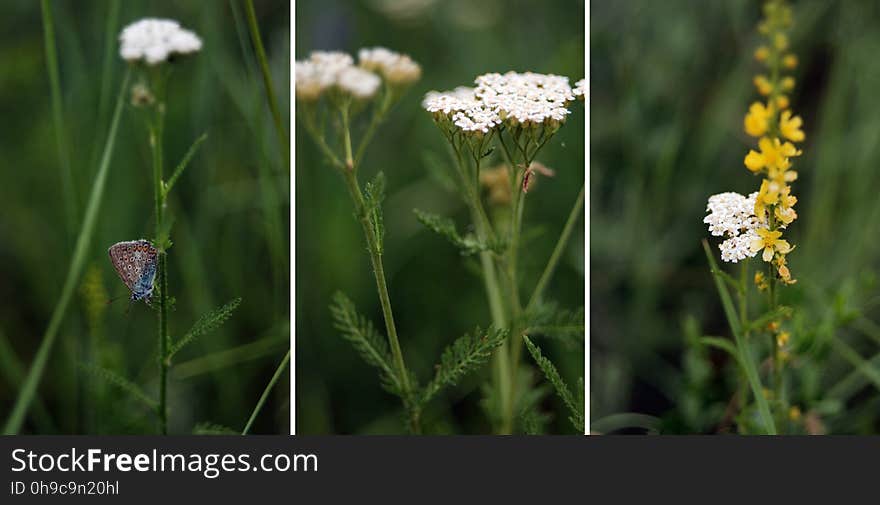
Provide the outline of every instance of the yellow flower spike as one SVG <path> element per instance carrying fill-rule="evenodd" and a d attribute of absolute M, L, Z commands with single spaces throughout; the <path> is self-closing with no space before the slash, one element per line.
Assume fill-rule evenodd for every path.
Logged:
<path fill-rule="evenodd" d="M 777 332 L 779 329 L 779 323 L 775 321 L 770 321 L 772 322 L 768 323 L 767 328 L 770 332 Z"/>
<path fill-rule="evenodd" d="M 782 112 L 779 121 L 779 129 L 783 136 L 794 142 L 801 142 L 805 140 L 805 135 L 801 128 L 803 122 L 800 116 L 796 116 L 792 117 L 791 111 L 787 110 Z"/>
<path fill-rule="evenodd" d="M 759 46 L 754 53 L 754 57 L 756 61 L 763 62 L 768 59 L 770 52 L 768 47 L 764 46 Z"/>
<path fill-rule="evenodd" d="M 789 76 L 781 79 L 780 84 L 782 89 L 786 91 L 791 91 L 795 86 L 795 79 Z"/>
<path fill-rule="evenodd" d="M 764 228 L 757 229 L 758 237 L 754 239 L 750 245 L 751 252 L 756 253 L 763 249 L 762 258 L 765 262 L 771 262 L 775 253 L 784 254 L 788 253 L 791 249 L 790 244 L 785 240 L 781 239 L 782 232 L 777 230 L 771 230 Z"/>
<path fill-rule="evenodd" d="M 788 37 L 783 33 L 776 33 L 773 40 L 774 46 L 778 51 L 785 51 L 788 47 Z"/>
<path fill-rule="evenodd" d="M 744 119 L 744 129 L 747 134 L 754 137 L 759 137 L 767 133 L 769 126 L 769 121 L 774 113 L 773 107 L 767 106 L 760 102 L 754 102 L 750 107 L 748 112 Z"/>
<path fill-rule="evenodd" d="M 768 78 L 764 75 L 758 75 L 754 77 L 753 82 L 757 89 L 759 93 L 765 96 L 770 95 L 773 90 L 772 84 Z"/>
<path fill-rule="evenodd" d="M 782 65 L 788 69 L 795 69 L 798 64 L 798 59 L 796 55 L 792 54 L 788 54 L 783 57 Z"/>

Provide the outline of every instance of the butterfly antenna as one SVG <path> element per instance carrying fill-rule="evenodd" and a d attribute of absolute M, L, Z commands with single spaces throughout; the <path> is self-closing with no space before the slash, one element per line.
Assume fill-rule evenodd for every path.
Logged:
<path fill-rule="evenodd" d="M 117 300 L 121 298 L 126 295 L 119 295 L 106 301 L 106 305 L 110 305 L 111 304 Z"/>

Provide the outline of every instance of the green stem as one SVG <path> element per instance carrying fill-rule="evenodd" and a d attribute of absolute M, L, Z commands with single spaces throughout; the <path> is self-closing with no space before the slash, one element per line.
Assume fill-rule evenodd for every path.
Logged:
<path fill-rule="evenodd" d="M 289 349 L 282 361 L 278 366 L 269 382 L 263 392 L 249 418 L 241 434 L 246 435 L 248 434 L 255 420 L 265 403 L 271 391 L 281 376 L 282 373 L 289 363 L 291 353 Z"/>
<path fill-rule="evenodd" d="M 585 188 L 583 184 L 582 186 L 548 262 L 543 271 L 530 298 L 526 308 L 526 312 L 531 311 L 541 300 L 542 295 L 554 273 L 556 268 L 563 253 L 576 223 L 581 214 L 583 207 L 585 195 Z"/>
<path fill-rule="evenodd" d="M 45 54 L 51 94 L 51 105 L 55 132 L 57 153 L 61 170 L 62 194 L 66 210 L 67 232 L 68 240 L 73 234 L 77 224 L 77 214 L 76 189 L 74 184 L 63 112 L 63 105 L 61 97 L 59 71 L 51 7 L 48 0 L 41 0 L 42 19 L 44 31 Z"/>
<path fill-rule="evenodd" d="M 130 74 L 126 72 L 118 98 L 98 170 L 93 184 L 80 230 L 71 258 L 70 265 L 59 300 L 53 312 L 31 367 L 28 372 L 12 410 L 4 427 L 3 434 L 17 434 L 21 428 L 26 414 L 34 398 L 58 332 L 71 298 L 82 272 L 94 232 L 102 202 L 120 118 Z"/>
<path fill-rule="evenodd" d="M 284 127 L 280 110 L 272 82 L 271 74 L 267 58 L 261 37 L 252 0 L 246 0 L 245 5 L 249 30 L 254 48 L 260 67 L 266 93 L 281 151 L 281 155 L 288 170 L 290 169 L 290 152 L 289 139 L 285 128 Z"/>
<path fill-rule="evenodd" d="M 167 274 L 167 253 L 166 249 L 169 242 L 165 236 L 164 223 L 164 213 L 166 202 L 166 194 L 164 190 L 163 167 L 163 137 L 165 105 L 161 94 L 157 93 L 156 109 L 154 119 L 150 129 L 150 143 L 153 167 L 154 187 L 155 219 L 156 223 L 155 240 L 159 252 L 158 263 L 159 294 L 157 346 L 158 350 L 159 382 L 159 400 L 157 408 L 160 434 L 167 434 L 167 371 L 168 367 L 167 348 L 168 341 L 167 318 L 168 289 Z"/>
<path fill-rule="evenodd" d="M 343 175 L 366 239 L 372 267 L 382 310 L 388 339 L 397 372 L 406 397 L 406 405 L 410 418 L 410 428 L 416 434 L 420 433 L 419 409 L 413 397 L 415 392 L 410 381 L 410 376 L 405 364 L 400 346 L 386 282 L 382 257 L 380 239 L 376 234 L 361 190 L 357 180 L 351 146 L 351 142 L 348 107 L 344 106 L 342 110 L 342 117 L 346 166 L 342 170 Z"/>

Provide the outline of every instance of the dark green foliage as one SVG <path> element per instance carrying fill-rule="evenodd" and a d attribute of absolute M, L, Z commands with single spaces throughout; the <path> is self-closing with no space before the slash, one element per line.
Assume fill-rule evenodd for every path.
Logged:
<path fill-rule="evenodd" d="M 479 368 L 487 362 L 495 349 L 503 343 L 507 336 L 508 330 L 491 327 L 484 331 L 478 328 L 471 333 L 460 337 L 444 350 L 439 364 L 435 366 L 435 377 L 425 386 L 421 399 L 421 403 L 427 403 L 443 388 L 457 383 L 461 378 Z"/>
<path fill-rule="evenodd" d="M 553 386 L 567 408 L 569 409 L 570 415 L 569 419 L 576 430 L 583 432 L 585 426 L 584 419 L 583 398 L 576 400 L 574 396 L 559 374 L 558 370 L 547 358 L 543 356 L 540 349 L 532 343 L 527 336 L 522 336 L 528 350 L 534 360 L 543 373 L 546 378 Z M 582 380 L 578 383 L 583 386 Z M 579 388 L 582 392 L 583 387 Z"/>
<path fill-rule="evenodd" d="M 204 315 L 195 322 L 192 327 L 182 338 L 175 342 L 169 347 L 167 357 L 169 360 L 184 347 L 206 333 L 213 331 L 224 323 L 241 303 L 241 298 L 236 298 L 223 306 L 215 310 Z"/>

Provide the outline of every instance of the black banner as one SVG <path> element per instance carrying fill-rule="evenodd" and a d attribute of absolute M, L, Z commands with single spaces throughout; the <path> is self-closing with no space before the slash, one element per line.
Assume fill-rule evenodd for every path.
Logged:
<path fill-rule="evenodd" d="M 0 438 L 3 455 L 2 503 L 149 503 L 217 500 L 222 503 L 266 502 L 271 499 L 306 499 L 332 502 L 343 499 L 413 503 L 445 501 L 452 503 L 544 502 L 564 495 L 580 502 L 625 503 L 632 499 L 701 499 L 705 504 L 740 497 L 762 503 L 772 495 L 791 503 L 797 496 L 825 497 L 839 504 L 863 496 L 876 498 L 877 458 L 880 453 L 880 438 L 852 437 L 508 437 L 196 436 L 10 436 Z"/>

